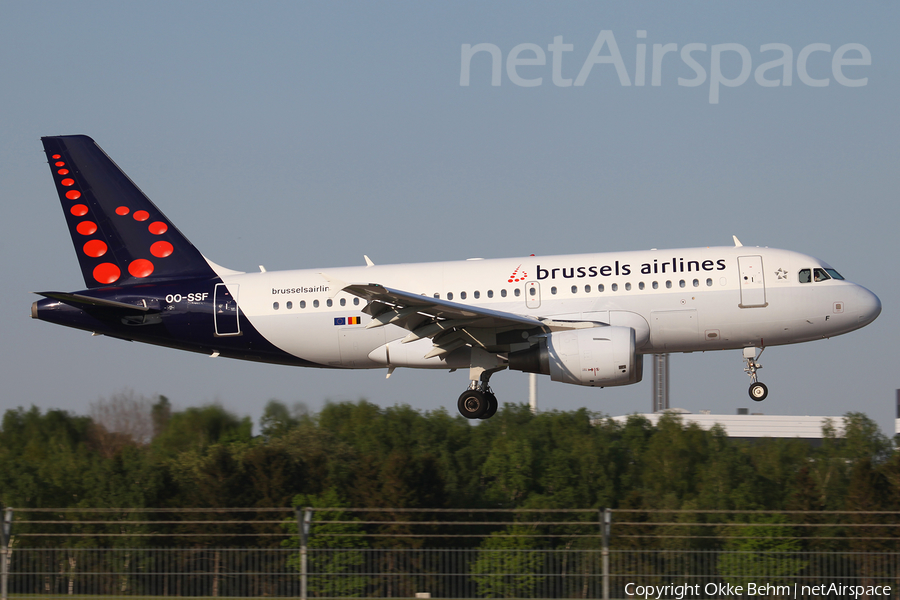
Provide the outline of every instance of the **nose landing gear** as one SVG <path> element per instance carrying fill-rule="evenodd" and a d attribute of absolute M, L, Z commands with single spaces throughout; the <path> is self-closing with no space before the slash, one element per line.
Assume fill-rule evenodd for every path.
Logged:
<path fill-rule="evenodd" d="M 757 371 L 763 367 L 757 360 L 764 350 L 760 350 L 759 355 L 757 355 L 757 348 L 753 347 L 743 348 L 743 357 L 747 364 L 743 370 L 750 376 L 752 382 L 749 388 L 749 395 L 751 399 L 758 402 L 764 400 L 767 396 L 768 390 L 766 385 L 757 381 Z"/>

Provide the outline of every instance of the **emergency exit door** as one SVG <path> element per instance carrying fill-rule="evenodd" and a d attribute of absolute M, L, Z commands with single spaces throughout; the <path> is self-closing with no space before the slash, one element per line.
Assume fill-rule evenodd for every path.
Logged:
<path fill-rule="evenodd" d="M 525 292 L 526 308 L 533 309 L 539 308 L 541 304 L 540 285 L 537 281 L 530 281 L 525 283 Z"/>

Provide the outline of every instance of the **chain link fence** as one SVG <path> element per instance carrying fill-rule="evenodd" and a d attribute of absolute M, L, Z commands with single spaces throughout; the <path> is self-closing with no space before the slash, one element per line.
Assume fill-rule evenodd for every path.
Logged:
<path fill-rule="evenodd" d="M 144 528 L 139 535 L 120 520 L 98 519 L 83 508 L 79 515 L 57 511 L 55 519 L 20 520 L 4 551 L 5 595 L 10 598 L 90 597 L 107 598 L 203 597 L 208 598 L 410 598 L 425 594 L 433 598 L 653 598 L 813 597 L 900 598 L 900 513 L 797 513 L 638 511 L 488 511 L 456 515 L 443 513 L 436 519 L 409 511 L 360 509 L 307 509 L 282 511 L 284 518 L 263 521 L 211 514 L 204 520 L 189 512 L 180 520 L 170 514 L 158 522 L 129 515 L 131 526 Z M 173 524 L 197 529 L 164 533 L 149 531 Z M 217 547 L 216 540 L 226 540 L 231 547 Z"/>
<path fill-rule="evenodd" d="M 310 551 L 307 587 L 309 598 L 411 598 L 427 592 L 432 598 L 598 598 L 603 596 L 602 550 L 404 549 L 319 549 Z M 281 549 L 49 549 L 17 549 L 10 554 L 10 598 L 80 596 L 150 598 L 164 597 L 277 598 L 301 598 L 298 550 Z M 662 598 L 686 597 L 769 596 L 774 594 L 737 594 L 726 591 L 743 585 L 743 589 L 790 589 L 790 596 L 809 598 L 830 595 L 812 592 L 812 586 L 867 588 L 889 586 L 890 592 L 859 596 L 897 598 L 900 581 L 900 553 L 699 551 L 695 550 L 611 550 L 610 555 L 609 586 L 611 598 L 629 598 L 642 588 L 663 589 Z M 831 597 L 848 597 L 837 592 Z"/>

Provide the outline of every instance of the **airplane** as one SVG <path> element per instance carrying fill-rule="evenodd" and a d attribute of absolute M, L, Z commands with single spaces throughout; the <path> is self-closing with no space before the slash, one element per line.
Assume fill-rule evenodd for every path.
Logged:
<path fill-rule="evenodd" d="M 296 366 L 342 369 L 387 369 L 387 377 L 398 367 L 433 369 L 469 369 L 469 385 L 458 398 L 459 414 L 470 419 L 488 419 L 496 413 L 499 403 L 488 382 L 493 374 L 504 369 L 548 375 L 552 381 L 594 387 L 630 385 L 641 381 L 644 354 L 740 349 L 750 382 L 749 396 L 759 402 L 767 397 L 768 388 L 758 380 L 759 358 L 764 348 L 833 337 L 867 326 L 881 313 L 881 302 L 874 293 L 845 279 L 826 262 L 794 251 L 744 246 L 734 237 L 734 246 L 468 260 L 447 262 L 376 265 L 365 255 L 365 266 L 246 273 L 221 267 L 204 257 L 90 137 L 76 135 L 41 138 L 87 289 L 73 292 L 42 292 L 30 311 L 33 318 L 107 336 L 224 357 Z"/>

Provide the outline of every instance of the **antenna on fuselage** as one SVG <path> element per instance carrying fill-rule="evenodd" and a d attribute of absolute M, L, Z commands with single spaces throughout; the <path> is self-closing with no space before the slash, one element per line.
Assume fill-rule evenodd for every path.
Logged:
<path fill-rule="evenodd" d="M 736 235 L 733 235 L 733 239 L 734 241 L 735 247 L 742 247 L 743 245 L 737 237 Z"/>

